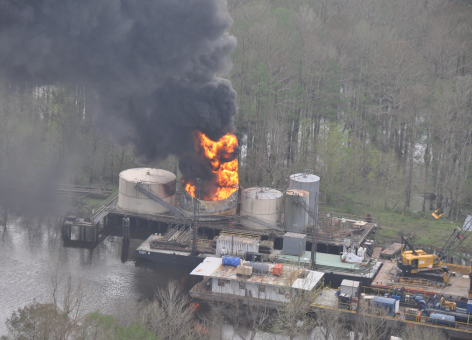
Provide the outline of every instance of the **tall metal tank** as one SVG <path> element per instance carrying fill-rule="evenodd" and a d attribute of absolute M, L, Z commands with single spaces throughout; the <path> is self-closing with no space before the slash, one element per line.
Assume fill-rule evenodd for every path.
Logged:
<path fill-rule="evenodd" d="M 303 233 L 308 223 L 309 218 L 308 214 L 302 206 L 296 201 L 301 200 L 305 201 L 306 205 L 309 205 L 309 192 L 304 190 L 296 189 L 290 189 L 286 192 L 285 203 L 284 227 L 286 231 L 298 233 Z"/>
<path fill-rule="evenodd" d="M 320 178 L 314 174 L 307 172 L 294 174 L 290 176 L 290 189 L 299 189 L 304 190 L 309 192 L 309 204 L 310 208 L 315 214 L 318 218 L 318 202 L 319 192 Z M 313 225 L 313 219 L 310 217 L 308 217 L 308 225 Z"/>
<path fill-rule="evenodd" d="M 165 170 L 149 168 L 134 168 L 122 171 L 119 175 L 119 184 L 118 207 L 124 210 L 132 212 L 151 214 L 156 214 L 168 212 L 167 209 L 135 188 L 135 184 L 139 182 L 145 185 L 146 188 L 171 205 L 175 205 L 176 177 L 174 173 Z"/>
<path fill-rule="evenodd" d="M 237 190 L 227 198 L 222 200 L 214 201 L 209 201 L 199 200 L 199 210 L 198 212 L 200 216 L 199 218 L 203 220 L 211 220 L 211 215 L 234 215 L 236 214 L 238 199 L 238 190 Z M 194 213 L 194 204 L 195 198 L 188 193 L 184 191 L 180 198 L 180 211 L 185 215 L 191 217 Z"/>
<path fill-rule="evenodd" d="M 240 216 L 252 216 L 269 222 L 274 225 L 280 223 L 283 194 L 279 191 L 275 189 L 264 187 L 256 187 L 252 188 L 248 188 L 241 191 L 241 207 Z M 258 229 L 269 229 L 268 227 L 249 220 L 243 220 L 243 224 L 249 228 Z"/>

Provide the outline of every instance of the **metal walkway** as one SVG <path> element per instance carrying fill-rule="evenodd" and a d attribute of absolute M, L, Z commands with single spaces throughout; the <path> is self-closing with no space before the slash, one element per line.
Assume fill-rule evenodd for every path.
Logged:
<path fill-rule="evenodd" d="M 91 220 L 93 225 L 94 225 L 100 221 L 106 216 L 110 213 L 110 206 L 114 204 L 116 201 L 118 197 L 118 190 L 117 190 L 111 194 L 98 208 L 96 212 L 93 213 Z"/>
<path fill-rule="evenodd" d="M 166 202 L 155 194 L 152 191 L 148 186 L 140 182 L 138 182 L 135 186 L 136 189 L 155 201 L 164 207 L 168 209 L 171 213 L 173 215 L 181 220 L 186 222 L 190 221 L 182 212 L 172 205 Z"/>

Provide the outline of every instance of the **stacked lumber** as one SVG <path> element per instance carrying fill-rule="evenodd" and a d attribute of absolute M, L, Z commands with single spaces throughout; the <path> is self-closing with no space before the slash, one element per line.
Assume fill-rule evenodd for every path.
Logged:
<path fill-rule="evenodd" d="M 259 245 L 259 252 L 262 253 L 271 254 L 274 249 L 274 243 L 273 241 L 265 240 L 263 241 L 261 241 Z"/>

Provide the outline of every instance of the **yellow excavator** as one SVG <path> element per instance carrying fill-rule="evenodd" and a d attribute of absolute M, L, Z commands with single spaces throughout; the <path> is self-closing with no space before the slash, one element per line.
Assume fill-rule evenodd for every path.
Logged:
<path fill-rule="evenodd" d="M 432 216 L 436 219 L 438 219 L 444 215 L 444 212 L 441 207 L 440 209 L 438 209 L 432 213 Z"/>
<path fill-rule="evenodd" d="M 397 266 L 401 271 L 403 276 L 418 276 L 423 278 L 436 280 L 441 279 L 448 283 L 449 280 L 447 274 L 451 266 L 455 266 L 453 269 L 457 270 L 459 266 L 445 263 L 443 261 L 451 250 L 458 247 L 466 238 L 459 228 L 457 226 L 453 232 L 445 243 L 438 255 L 430 254 L 421 249 L 415 249 L 407 240 L 404 236 L 402 236 L 401 257 L 397 262 Z"/>

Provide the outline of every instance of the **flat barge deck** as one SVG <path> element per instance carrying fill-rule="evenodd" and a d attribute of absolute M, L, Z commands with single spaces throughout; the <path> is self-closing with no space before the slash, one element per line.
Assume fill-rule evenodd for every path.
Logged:
<path fill-rule="evenodd" d="M 177 265 L 181 265 L 196 266 L 200 263 L 207 257 L 215 255 L 211 253 L 200 253 L 197 255 L 192 255 L 191 247 L 184 249 L 159 249 L 151 248 L 151 241 L 155 238 L 155 234 L 151 235 L 135 250 L 136 254 L 143 258 L 147 259 L 154 262 L 172 264 Z"/>
<path fill-rule="evenodd" d="M 399 287 L 403 286 L 413 292 L 423 292 L 431 294 L 437 294 L 441 293 L 447 295 L 458 297 L 467 297 L 470 285 L 470 281 L 469 276 L 459 273 L 450 277 L 451 285 L 449 286 L 432 284 L 428 285 L 421 284 L 422 280 L 401 281 L 398 274 L 396 261 L 384 260 L 383 265 L 371 284 L 372 287 L 384 289 L 392 289 L 395 287 Z"/>

